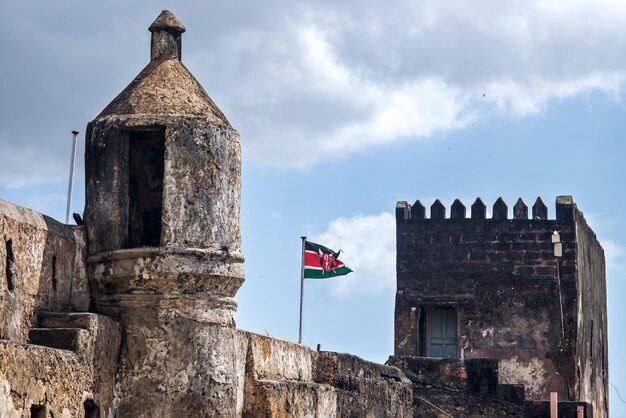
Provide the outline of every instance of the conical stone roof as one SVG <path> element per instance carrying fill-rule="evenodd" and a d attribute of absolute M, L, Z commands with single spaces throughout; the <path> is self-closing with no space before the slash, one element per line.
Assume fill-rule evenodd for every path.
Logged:
<path fill-rule="evenodd" d="M 151 62 L 141 72 L 98 116 L 98 118 L 115 115 L 188 115 L 203 116 L 213 122 L 230 126 L 226 117 L 208 95 L 196 79 L 178 59 L 166 59 Z"/>
<path fill-rule="evenodd" d="M 228 120 L 195 78 L 178 58 L 167 56 L 163 58 L 152 60 L 128 86 L 100 113 L 96 119 L 117 115 L 144 115 L 149 116 L 190 115 L 203 117 L 214 123 L 230 126 Z M 172 32 L 179 36 L 185 29 L 172 13 L 164 10 L 149 28 L 153 34 L 153 44 L 155 40 L 155 32 L 163 31 Z"/>

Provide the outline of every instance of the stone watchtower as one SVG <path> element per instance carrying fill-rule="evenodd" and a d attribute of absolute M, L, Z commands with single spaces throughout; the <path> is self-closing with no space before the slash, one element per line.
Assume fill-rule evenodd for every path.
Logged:
<path fill-rule="evenodd" d="M 188 416 L 233 415 L 235 406 L 235 315 L 237 306 L 234 296 L 244 280 L 240 233 L 240 176 L 241 161 L 239 135 L 193 76 L 181 62 L 181 36 L 185 28 L 170 11 L 163 11 L 148 29 L 152 34 L 150 62 L 140 73 L 87 127 L 86 150 L 86 196 L 85 219 L 88 241 L 88 265 L 95 308 L 99 312 L 120 318 L 124 329 L 120 362 L 116 383 L 117 412 L 119 416 Z"/>
<path fill-rule="evenodd" d="M 509 209 L 501 198 L 493 206 L 491 219 L 486 218 L 486 205 L 478 198 L 471 207 L 469 216 L 461 200 L 454 200 L 448 219 L 444 205 L 438 200 L 430 206 L 430 217 L 426 218 L 426 209 L 418 200 L 412 205 L 399 201 L 396 210 L 397 240 L 397 287 L 395 313 L 395 355 L 413 357 L 489 358 L 497 360 L 498 383 L 523 384 L 527 401 L 548 400 L 551 392 L 557 392 L 560 400 L 587 403 L 594 417 L 608 417 L 608 351 L 605 265 L 603 249 L 571 196 L 560 196 L 556 199 L 554 219 L 548 219 L 548 209 L 539 197 L 533 206 L 530 220 L 528 208 L 520 197 L 513 209 L 513 218 L 508 217 Z"/>

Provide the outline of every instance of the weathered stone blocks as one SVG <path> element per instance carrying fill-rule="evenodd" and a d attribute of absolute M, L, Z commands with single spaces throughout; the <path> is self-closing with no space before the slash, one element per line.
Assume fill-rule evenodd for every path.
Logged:
<path fill-rule="evenodd" d="M 500 383 L 524 385 L 527 399 L 539 400 L 548 398 L 550 392 L 558 392 L 560 399 L 583 400 L 590 403 L 598 416 L 606 416 L 606 371 L 608 366 L 606 350 L 606 300 L 604 256 L 600 245 L 570 196 L 559 196 L 556 200 L 556 219 L 547 219 L 547 209 L 539 197 L 533 206 L 532 219 L 527 219 L 527 206 L 519 199 L 514 208 L 513 219 L 508 219 L 506 203 L 500 198 L 494 205 L 492 219 L 485 219 L 484 206 L 478 198 L 472 208 L 472 219 L 458 215 L 446 220 L 444 209 L 438 200 L 432 206 L 438 210 L 428 219 L 413 216 L 405 201 L 397 204 L 397 283 L 395 322 L 395 351 L 397 355 L 424 356 L 426 333 L 424 320 L 428 310 L 435 307 L 452 309 L 456 311 L 457 356 L 465 359 L 484 357 L 499 359 Z M 562 257 L 555 257 L 552 236 L 558 230 L 563 248 Z M 455 210 L 461 213 L 458 201 Z"/>
<path fill-rule="evenodd" d="M 242 360 L 243 350 L 247 352 L 245 366 L 238 366 L 238 374 L 245 374 L 245 386 L 240 388 L 241 410 L 244 416 L 288 417 L 293 416 L 408 417 L 413 415 L 411 383 L 398 368 L 369 362 L 352 355 L 329 352 L 315 352 L 301 345 L 273 338 L 240 331 L 238 339 L 241 350 L 238 356 Z"/>
<path fill-rule="evenodd" d="M 31 210 L 0 200 L 0 270 L 0 338 L 24 343 L 28 340 L 28 330 L 36 324 L 37 310 L 54 311 L 66 310 L 73 306 L 84 308 L 89 299 L 85 292 L 88 288 L 87 277 L 81 273 L 80 256 L 81 249 L 77 243 L 82 238 L 83 230 L 79 227 L 70 227 Z"/>

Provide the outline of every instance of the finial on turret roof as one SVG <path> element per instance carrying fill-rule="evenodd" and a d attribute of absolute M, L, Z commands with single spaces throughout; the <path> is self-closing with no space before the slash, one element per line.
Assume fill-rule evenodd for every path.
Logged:
<path fill-rule="evenodd" d="M 171 11 L 167 10 L 163 10 L 160 14 L 150 26 L 149 29 L 150 32 L 154 32 L 156 30 L 169 30 L 181 33 L 185 32 L 187 30 L 184 26 L 176 17 Z"/>
<path fill-rule="evenodd" d="M 186 29 L 170 10 L 163 10 L 153 23 L 150 25 L 149 30 L 152 34 L 151 45 L 151 61 L 159 59 L 167 59 L 174 58 L 180 60 L 182 53 L 182 48 L 181 35 Z"/>

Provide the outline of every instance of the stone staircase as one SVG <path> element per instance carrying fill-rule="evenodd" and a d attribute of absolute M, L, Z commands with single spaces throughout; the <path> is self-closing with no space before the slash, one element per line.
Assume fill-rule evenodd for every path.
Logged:
<path fill-rule="evenodd" d="M 98 315 L 90 313 L 70 313 L 40 312 L 39 317 L 39 327 L 30 329 L 29 334 L 29 340 L 31 344 L 72 351 L 81 354 L 90 344 L 91 330 L 97 325 Z"/>
<path fill-rule="evenodd" d="M 29 340 L 31 344 L 72 351 L 78 353 L 88 342 L 89 336 L 89 332 L 83 329 L 73 328 L 34 328 L 29 331 Z"/>
<path fill-rule="evenodd" d="M 39 312 L 38 319 L 38 327 L 29 329 L 29 340 L 30 344 L 75 352 L 81 358 L 92 361 L 97 359 L 96 353 L 106 349 L 108 344 L 112 347 L 119 346 L 119 323 L 108 317 L 93 313 L 81 312 L 77 313 Z"/>

